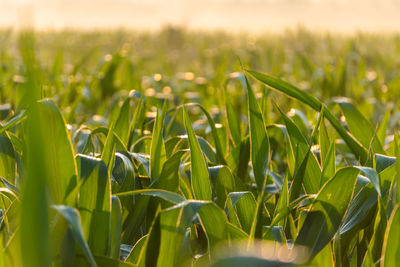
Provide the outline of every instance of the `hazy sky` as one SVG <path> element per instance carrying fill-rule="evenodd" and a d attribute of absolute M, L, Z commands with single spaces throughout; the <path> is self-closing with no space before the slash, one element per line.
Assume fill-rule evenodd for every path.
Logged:
<path fill-rule="evenodd" d="M 114 28 L 119 27 L 139 29 L 156 29 L 166 24 L 184 25 L 189 28 L 264 31 L 280 31 L 285 28 L 294 28 L 301 25 L 311 29 L 351 32 L 355 30 L 380 31 L 400 31 L 400 0 L 204 0 L 200 1 L 190 0 L 32 0 L 0 0 L 0 27 L 18 27 L 22 25 L 33 25 L 37 28 L 42 29 L 81 28 L 85 29 L 98 28 Z"/>

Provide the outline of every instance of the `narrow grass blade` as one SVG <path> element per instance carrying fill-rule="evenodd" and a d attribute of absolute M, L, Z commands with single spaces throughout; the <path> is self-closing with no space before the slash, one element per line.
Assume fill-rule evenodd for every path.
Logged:
<path fill-rule="evenodd" d="M 130 118 L 130 100 L 128 97 L 123 103 L 122 107 L 121 107 L 119 115 L 116 122 L 115 121 L 115 126 L 114 130 L 116 134 L 117 133 L 124 145 L 127 145 L 129 136 Z"/>
<path fill-rule="evenodd" d="M 385 146 L 386 133 L 388 128 L 389 120 L 391 112 L 391 109 L 387 109 L 383 118 L 380 124 L 376 134 L 380 143 L 383 146 Z"/>
<path fill-rule="evenodd" d="M 270 146 L 267 132 L 265 126 L 261 111 L 253 91 L 246 78 L 247 89 L 248 103 L 248 110 L 249 122 L 250 134 L 251 156 L 251 163 L 252 161 L 254 175 L 258 189 L 261 193 L 264 189 L 269 160 L 269 153 Z"/>
<path fill-rule="evenodd" d="M 185 125 L 189 140 L 191 156 L 191 178 L 193 193 L 196 199 L 201 200 L 211 200 L 212 196 L 211 185 L 207 165 L 201 149 L 193 130 L 187 113 L 184 106 L 183 109 L 183 113 Z"/>
<path fill-rule="evenodd" d="M 160 176 L 163 166 L 166 160 L 166 152 L 164 143 L 163 138 L 163 129 L 164 119 L 166 112 L 166 105 L 165 103 L 162 109 L 161 114 L 157 113 L 153 129 L 153 134 L 151 143 L 150 166 L 150 175 L 152 182 Z"/>
<path fill-rule="evenodd" d="M 235 145 L 239 145 L 241 141 L 241 132 L 239 119 L 228 96 L 226 92 L 225 93 L 225 106 L 226 110 L 227 118 L 232 139 L 235 144 Z"/>
<path fill-rule="evenodd" d="M 121 236 L 122 230 L 122 207 L 118 197 L 114 196 L 112 196 L 111 212 L 110 225 L 110 239 L 109 256 L 113 259 L 119 259 L 120 253 Z"/>
<path fill-rule="evenodd" d="M 105 163 L 108 170 L 109 175 L 111 176 L 111 172 L 114 164 L 115 144 L 114 139 L 114 124 L 112 124 L 109 129 L 107 135 L 101 157 L 101 160 Z"/>
<path fill-rule="evenodd" d="M 185 106 L 195 106 L 199 107 L 206 116 L 207 119 L 210 126 L 214 141 L 216 150 L 218 164 L 226 164 L 224 154 L 224 152 L 218 132 L 216 128 L 215 123 L 211 116 L 207 110 L 204 106 L 196 103 L 187 103 L 189 104 L 185 104 Z"/>

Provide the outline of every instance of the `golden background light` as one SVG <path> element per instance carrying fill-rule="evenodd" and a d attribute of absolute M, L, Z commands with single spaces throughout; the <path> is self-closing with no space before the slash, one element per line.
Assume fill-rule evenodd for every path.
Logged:
<path fill-rule="evenodd" d="M 74 28 L 86 29 L 101 28 L 156 29 L 165 24 L 182 25 L 197 29 L 223 29 L 237 31 L 264 31 L 279 31 L 285 28 L 293 28 L 301 25 L 313 30 L 327 30 L 343 32 L 351 32 L 356 30 L 377 31 L 400 31 L 400 0 L 355 0 L 351 1 L 341 0 L 207 0 L 200 1 L 186 0 L 171 0 L 167 1 L 157 0 L 14 0 L 0 0 L 0 27 L 34 26 L 38 29 L 51 29 Z"/>

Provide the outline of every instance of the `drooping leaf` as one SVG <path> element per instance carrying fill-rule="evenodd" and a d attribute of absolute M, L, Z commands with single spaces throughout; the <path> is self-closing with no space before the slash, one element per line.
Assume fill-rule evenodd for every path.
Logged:
<path fill-rule="evenodd" d="M 178 204 L 186 200 L 184 197 L 176 193 L 160 189 L 144 189 L 140 190 L 135 190 L 133 191 L 121 192 L 114 195 L 121 197 L 133 195 L 137 195 L 137 194 L 150 196 L 157 197 L 161 198 L 175 204 Z"/>
<path fill-rule="evenodd" d="M 321 110 L 322 103 L 314 97 L 294 86 L 280 79 L 264 74 L 248 70 L 246 71 L 258 80 L 269 86 L 302 102 L 306 104 L 312 108 L 317 111 Z M 331 114 L 327 108 L 324 108 L 324 114 L 325 118 L 327 118 L 349 147 L 357 158 L 358 158 L 363 162 L 367 162 L 368 154 L 366 148 L 361 145 L 354 137 L 347 132 L 336 118 Z"/>
<path fill-rule="evenodd" d="M 97 265 L 90 250 L 88 245 L 85 240 L 82 230 L 82 228 L 78 211 L 74 208 L 62 205 L 54 205 L 53 208 L 66 219 L 72 231 L 72 233 L 76 242 L 77 243 L 78 243 L 91 266 L 97 266 Z"/>

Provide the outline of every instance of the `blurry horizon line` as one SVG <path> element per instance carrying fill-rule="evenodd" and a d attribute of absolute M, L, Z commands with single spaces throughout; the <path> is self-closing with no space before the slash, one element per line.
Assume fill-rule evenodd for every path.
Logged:
<path fill-rule="evenodd" d="M 256 33 L 273 32 L 278 33 L 302 28 L 315 32 L 349 34 L 358 32 L 377 33 L 400 33 L 400 0 L 385 0 L 378 2 L 374 0 L 363 1 L 355 0 L 350 3 L 342 0 L 250 0 L 248 5 L 244 0 L 203 0 L 200 4 L 198 1 L 176 0 L 163 1 L 159 0 L 151 0 L 144 2 L 133 0 L 97 0 L 96 5 L 93 0 L 14 0 L 3 0 L 0 4 L 0 28 L 24 29 L 31 28 L 40 31 L 108 31 L 112 30 L 143 31 L 157 31 L 168 26 L 179 27 L 191 30 L 207 31 L 246 32 Z"/>

